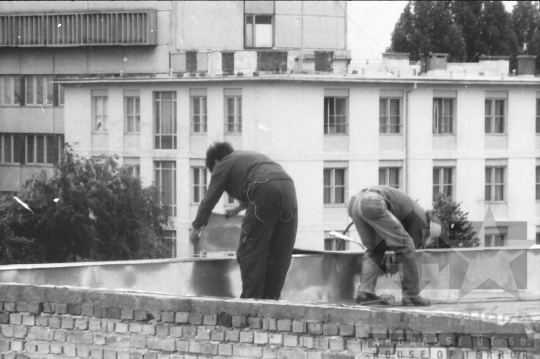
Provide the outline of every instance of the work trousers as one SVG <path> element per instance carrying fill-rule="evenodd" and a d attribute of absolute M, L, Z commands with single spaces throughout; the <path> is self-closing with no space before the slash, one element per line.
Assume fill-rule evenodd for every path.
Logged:
<path fill-rule="evenodd" d="M 367 190 L 351 198 L 349 205 L 349 214 L 353 221 L 363 243 L 367 249 L 363 258 L 359 291 L 375 294 L 375 289 L 377 282 L 378 276 L 385 272 L 383 261 L 385 252 L 388 249 L 395 252 L 397 263 L 400 269 L 402 291 L 403 297 L 414 298 L 419 295 L 419 277 L 416 263 L 414 242 L 398 219 L 388 210 L 386 202 L 380 193 Z"/>
<path fill-rule="evenodd" d="M 237 252 L 237 259 L 240 267 L 242 282 L 242 291 L 241 298 L 258 298 L 279 300 L 280 296 L 290 264 L 298 225 L 298 213 L 295 187 L 293 180 L 269 180 L 255 182 L 248 191 L 248 205 L 242 224 L 240 243 Z"/>

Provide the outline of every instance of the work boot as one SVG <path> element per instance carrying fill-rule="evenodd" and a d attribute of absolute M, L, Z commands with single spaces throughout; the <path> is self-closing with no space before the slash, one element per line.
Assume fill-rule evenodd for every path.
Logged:
<path fill-rule="evenodd" d="M 412 298 L 403 297 L 402 300 L 402 305 L 411 307 L 412 306 L 430 306 L 431 304 L 430 300 L 428 298 L 424 298 L 420 296 L 416 297 L 411 299 Z"/>
<path fill-rule="evenodd" d="M 361 291 L 357 291 L 357 294 L 356 303 L 362 304 L 364 302 L 369 302 L 373 301 L 381 299 L 380 298 L 380 297 L 372 293 Z"/>

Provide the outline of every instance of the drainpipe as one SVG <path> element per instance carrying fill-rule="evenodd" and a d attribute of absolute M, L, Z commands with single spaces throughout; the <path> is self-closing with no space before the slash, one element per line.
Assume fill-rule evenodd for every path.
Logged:
<path fill-rule="evenodd" d="M 410 177 L 409 173 L 410 149 L 409 150 L 410 143 L 410 132 L 408 128 L 409 126 L 409 94 L 417 88 L 417 83 L 415 82 L 412 89 L 405 90 L 405 109 L 404 113 L 405 113 L 404 125 L 405 155 L 405 192 L 408 193 L 410 188 L 409 189 Z"/>

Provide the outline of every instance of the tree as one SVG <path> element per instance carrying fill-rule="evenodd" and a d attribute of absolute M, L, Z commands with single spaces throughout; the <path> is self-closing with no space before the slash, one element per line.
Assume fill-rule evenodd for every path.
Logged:
<path fill-rule="evenodd" d="M 467 220 L 468 213 L 464 213 L 460 208 L 460 204 L 453 201 L 450 197 L 440 194 L 439 194 L 433 204 L 432 216 L 437 217 L 441 222 L 443 230 L 441 236 L 443 242 L 440 243 L 440 247 L 474 247 L 479 246 L 480 243 L 475 231 L 473 231 L 472 224 Z"/>
<path fill-rule="evenodd" d="M 511 18 L 514 32 L 516 36 L 517 45 L 519 50 L 517 54 L 535 55 L 537 56 L 536 65 L 537 72 L 540 68 L 540 59 L 537 55 L 540 55 L 540 11 L 538 2 L 524 1 L 518 1 L 514 7 L 512 13 Z"/>
<path fill-rule="evenodd" d="M 465 42 L 466 54 L 466 62 L 478 61 L 478 56 L 482 54 L 478 48 L 478 44 L 481 34 L 481 24 L 479 20 L 482 15 L 483 1 L 453 1 L 451 4 L 451 11 L 453 15 L 455 23 L 461 30 Z"/>
<path fill-rule="evenodd" d="M 43 172 L 27 181 L 18 196 L 22 202 L 28 205 L 29 209 L 24 208 L 13 196 L 5 196 L 1 199 L 0 214 L 0 264 L 17 263 L 96 261 L 160 258 L 167 256 L 168 248 L 161 240 L 163 227 L 168 219 L 159 204 L 158 191 L 154 185 L 143 189 L 139 179 L 130 175 L 125 169 L 118 166 L 113 157 L 102 158 L 100 162 L 78 157 L 69 147 L 64 153 L 64 158 L 55 168 L 54 176 L 50 178 Z"/>
<path fill-rule="evenodd" d="M 502 1 L 485 1 L 484 7 L 480 21 L 482 28 L 480 39 L 478 45 L 478 49 L 483 54 L 496 56 L 505 55 L 509 56 L 518 52 L 518 45 L 516 37 L 512 27 L 511 19 L 509 14 L 505 9 Z"/>

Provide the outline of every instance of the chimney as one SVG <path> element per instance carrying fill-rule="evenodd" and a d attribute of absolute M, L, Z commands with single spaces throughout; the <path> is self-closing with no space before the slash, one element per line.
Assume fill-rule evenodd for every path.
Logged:
<path fill-rule="evenodd" d="M 447 60 L 448 54 L 438 53 L 428 53 L 421 57 L 421 72 L 424 73 L 434 70 L 447 70 Z"/>
<path fill-rule="evenodd" d="M 532 55 L 518 55 L 517 58 L 517 75 L 529 75 L 533 76 L 535 75 L 536 65 L 536 56 Z"/>

